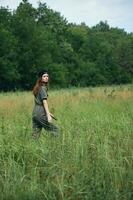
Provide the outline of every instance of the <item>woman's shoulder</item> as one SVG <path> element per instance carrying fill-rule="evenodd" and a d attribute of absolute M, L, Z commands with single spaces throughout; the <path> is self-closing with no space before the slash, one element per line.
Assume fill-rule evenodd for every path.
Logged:
<path fill-rule="evenodd" d="M 42 92 L 45 93 L 43 92 L 48 93 L 48 90 L 46 86 L 41 86 L 40 88 L 40 92 Z"/>
<path fill-rule="evenodd" d="M 41 100 L 46 99 L 47 99 L 48 96 L 47 89 L 45 86 L 41 86 L 40 88 L 39 95 L 41 99 Z"/>

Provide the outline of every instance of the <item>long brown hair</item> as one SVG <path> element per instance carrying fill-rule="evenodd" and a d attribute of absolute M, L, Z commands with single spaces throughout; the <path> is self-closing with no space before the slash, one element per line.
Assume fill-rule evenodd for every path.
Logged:
<path fill-rule="evenodd" d="M 43 87 L 44 83 L 42 81 L 42 77 L 39 77 L 36 82 L 35 86 L 33 88 L 33 92 L 34 96 L 37 96 L 38 93 L 42 85 Z M 48 89 L 48 83 L 45 83 L 46 88 Z"/>

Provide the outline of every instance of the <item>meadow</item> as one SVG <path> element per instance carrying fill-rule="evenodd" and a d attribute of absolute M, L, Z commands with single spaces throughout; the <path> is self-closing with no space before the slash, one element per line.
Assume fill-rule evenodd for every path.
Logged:
<path fill-rule="evenodd" d="M 49 91 L 49 98 L 48 100 L 50 109 L 59 120 L 53 121 L 60 129 L 60 135 L 55 137 L 43 130 L 39 140 L 34 140 L 31 135 L 32 131 L 31 115 L 34 102 L 32 92 L 0 93 L 0 200 L 75 200 L 131 200 L 133 197 L 133 152 L 132 154 L 133 143 L 133 85 L 119 85 L 121 86 L 78 88 L 54 90 Z"/>

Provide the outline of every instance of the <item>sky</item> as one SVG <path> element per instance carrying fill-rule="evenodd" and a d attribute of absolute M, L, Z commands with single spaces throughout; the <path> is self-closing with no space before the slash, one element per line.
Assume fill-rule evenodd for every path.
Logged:
<path fill-rule="evenodd" d="M 133 0 L 41 0 L 41 2 L 46 3 L 50 8 L 59 12 L 66 18 L 68 22 L 72 22 L 78 24 L 82 23 L 83 22 L 90 27 L 94 26 L 100 22 L 100 21 L 104 21 L 106 20 L 111 27 L 116 27 L 121 28 L 128 32 L 128 33 L 133 32 Z M 21 1 L 22 0 L 0 0 L 0 6 L 9 7 L 9 9 L 13 10 L 17 8 L 17 7 Z M 33 6 L 37 8 L 39 0 L 29 0 L 29 1 Z"/>

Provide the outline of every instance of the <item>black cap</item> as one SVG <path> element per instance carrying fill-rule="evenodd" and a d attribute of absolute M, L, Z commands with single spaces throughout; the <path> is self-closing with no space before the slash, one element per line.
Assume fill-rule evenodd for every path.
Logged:
<path fill-rule="evenodd" d="M 38 73 L 38 77 L 42 77 L 43 74 L 48 74 L 48 71 L 46 70 L 42 70 Z"/>

